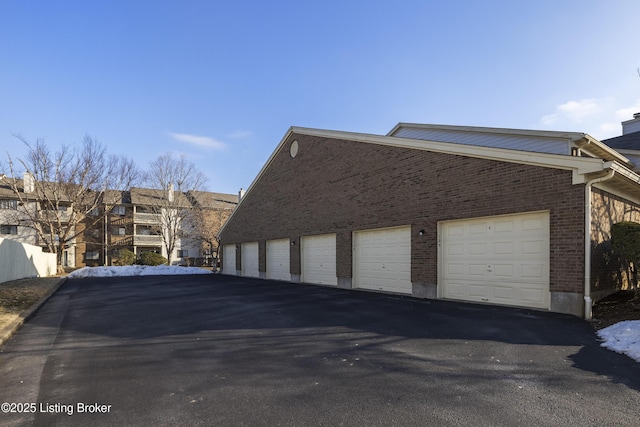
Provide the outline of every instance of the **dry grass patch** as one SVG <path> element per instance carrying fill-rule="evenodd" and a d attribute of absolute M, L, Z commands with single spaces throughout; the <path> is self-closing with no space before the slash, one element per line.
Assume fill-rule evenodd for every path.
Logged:
<path fill-rule="evenodd" d="M 49 277 L 47 278 L 30 278 L 0 283 L 0 330 L 18 317 L 21 313 L 30 308 L 50 292 L 59 282 L 62 279 L 58 277 Z"/>

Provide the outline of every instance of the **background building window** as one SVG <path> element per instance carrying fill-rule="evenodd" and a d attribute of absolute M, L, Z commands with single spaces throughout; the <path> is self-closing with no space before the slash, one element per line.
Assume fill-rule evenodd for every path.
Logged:
<path fill-rule="evenodd" d="M 126 235 L 126 228 L 124 227 L 116 227 L 112 228 L 112 235 L 118 235 L 122 236 Z"/>
<path fill-rule="evenodd" d="M 11 235 L 17 235 L 18 233 L 18 227 L 15 225 L 0 225 L 0 234 Z"/>
<path fill-rule="evenodd" d="M 86 251 L 85 254 L 85 259 L 88 260 L 99 260 L 99 255 L 100 257 L 99 251 Z"/>
<path fill-rule="evenodd" d="M 178 250 L 177 252 L 177 256 L 180 258 L 188 257 L 188 250 Z"/>
<path fill-rule="evenodd" d="M 112 214 L 122 216 L 124 216 L 126 212 L 125 207 L 126 206 L 114 206 L 111 210 Z"/>
<path fill-rule="evenodd" d="M 16 210 L 17 208 L 17 201 L 15 200 L 0 200 L 0 209 L 9 209 Z"/>

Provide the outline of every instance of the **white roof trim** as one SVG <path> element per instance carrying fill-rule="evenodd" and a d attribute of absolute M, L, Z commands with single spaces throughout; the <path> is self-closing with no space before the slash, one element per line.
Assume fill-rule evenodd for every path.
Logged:
<path fill-rule="evenodd" d="M 576 132 L 551 131 L 499 128 L 468 126 L 444 125 L 430 124 L 406 123 L 400 122 L 386 136 L 392 136 L 402 128 L 407 128 L 431 130 L 442 130 L 464 132 L 469 132 L 484 133 L 506 135 L 514 135 L 552 139 L 564 140 L 572 143 L 577 147 L 596 157 L 602 157 L 606 160 L 614 160 L 631 166 L 630 160 L 617 151 L 585 133 Z"/>
<path fill-rule="evenodd" d="M 537 137 L 564 139 L 576 140 L 584 138 L 586 134 L 578 132 L 570 132 L 550 131 L 517 129 L 468 126 L 429 124 L 409 123 L 399 122 L 386 136 L 391 136 L 401 128 L 405 127 L 421 129 L 458 131 L 463 132 L 476 132 L 497 134 L 522 135 Z"/>
<path fill-rule="evenodd" d="M 554 154 L 523 151 L 509 149 L 441 142 L 356 133 L 292 127 L 290 132 L 299 134 L 383 145 L 456 155 L 514 163 L 569 170 L 574 170 L 580 175 L 603 171 L 603 161 L 600 159 Z M 578 179 L 575 183 L 585 182 L 585 179 Z"/>
<path fill-rule="evenodd" d="M 250 193 L 272 162 L 275 157 L 292 134 L 296 134 L 383 145 L 477 158 L 566 170 L 572 170 L 572 184 L 586 183 L 587 179 L 586 175 L 606 171 L 614 165 L 631 173 L 639 176 L 616 162 L 605 162 L 601 159 L 555 154 L 521 151 L 509 149 L 422 140 L 349 132 L 297 127 L 291 127 L 285 134 L 278 145 L 252 182 L 231 215 L 220 230 L 220 234 Z M 559 134 L 563 133 L 547 131 L 524 131 L 538 134 L 542 133 Z M 499 128 L 497 133 L 508 134 L 508 130 Z M 586 134 L 574 134 L 582 137 Z"/>

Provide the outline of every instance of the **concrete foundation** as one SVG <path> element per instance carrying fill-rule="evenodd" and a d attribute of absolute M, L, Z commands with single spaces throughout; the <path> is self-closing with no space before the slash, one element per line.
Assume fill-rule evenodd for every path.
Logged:
<path fill-rule="evenodd" d="M 347 289 L 351 289 L 353 288 L 352 283 L 352 278 L 337 277 L 337 284 L 338 288 Z"/>
<path fill-rule="evenodd" d="M 419 282 L 412 282 L 412 296 L 417 298 L 430 299 L 437 299 L 437 284 L 430 284 Z"/>
<path fill-rule="evenodd" d="M 570 314 L 580 317 L 584 317 L 584 297 L 582 294 L 562 292 L 551 292 L 551 300 L 550 311 L 555 312 Z"/>

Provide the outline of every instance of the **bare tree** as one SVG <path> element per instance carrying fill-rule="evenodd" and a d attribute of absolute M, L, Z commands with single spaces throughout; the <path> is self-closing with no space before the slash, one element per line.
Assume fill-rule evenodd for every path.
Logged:
<path fill-rule="evenodd" d="M 192 244 L 200 247 L 206 253 L 208 252 L 214 261 L 218 258 L 219 242 L 217 234 L 232 212 L 237 203 L 237 199 L 232 201 L 227 195 L 223 195 L 212 193 L 205 193 L 189 192 L 187 196 L 195 207 L 190 218 L 187 237 Z"/>
<path fill-rule="evenodd" d="M 161 219 L 160 232 L 169 265 L 171 265 L 173 254 L 181 237 L 183 237 L 182 224 L 187 221 L 192 221 L 194 207 L 184 193 L 190 191 L 199 191 L 206 181 L 206 177 L 198 170 L 192 162 L 187 161 L 184 155 L 176 157 L 168 153 L 160 156 L 150 164 L 145 181 L 154 193 L 153 201 L 150 207 L 153 212 L 159 215 Z"/>
<path fill-rule="evenodd" d="M 14 220 L 17 225 L 33 229 L 40 243 L 57 256 L 58 269 L 62 269 L 62 255 L 64 251 L 84 229 L 80 224 L 90 227 L 95 225 L 102 220 L 102 216 L 94 214 L 101 210 L 109 211 L 119 200 L 119 192 L 110 190 L 126 190 L 137 181 L 140 175 L 134 163 L 123 156 L 107 155 L 105 148 L 97 141 L 89 136 L 85 137 L 80 149 L 69 146 L 63 146 L 55 153 L 51 152 L 44 140 L 39 139 L 32 145 L 20 136 L 15 136 L 27 146 L 28 150 L 24 158 L 14 159 L 8 154 L 8 170 L 11 176 L 8 180 L 12 191 L 18 202 Z M 17 178 L 22 175 L 23 179 Z"/>

